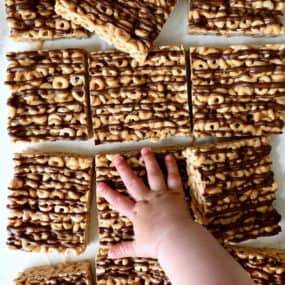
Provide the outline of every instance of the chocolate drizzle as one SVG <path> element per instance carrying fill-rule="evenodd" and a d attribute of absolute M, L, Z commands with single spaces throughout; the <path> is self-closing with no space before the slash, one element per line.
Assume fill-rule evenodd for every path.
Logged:
<path fill-rule="evenodd" d="M 184 153 L 191 168 L 188 168 L 188 176 L 190 176 L 192 209 L 197 221 L 206 226 L 216 237 L 222 241 L 238 242 L 257 237 L 277 234 L 281 229 L 279 224 L 281 217 L 277 211 L 273 208 L 272 204 L 276 197 L 277 186 L 271 167 L 272 162 L 269 156 L 271 148 L 268 138 L 263 137 L 259 138 L 242 139 L 222 143 L 202 145 L 194 149 L 189 148 Z"/>
<path fill-rule="evenodd" d="M 10 36 L 14 39 L 22 39 L 39 40 L 60 38 L 73 37 L 86 37 L 90 35 L 88 31 L 81 27 L 65 20 L 56 14 L 54 8 L 55 4 L 55 0 L 51 0 L 47 1 L 43 0 L 10 0 L 6 2 L 6 8 L 7 18 L 10 28 Z"/>
<path fill-rule="evenodd" d="M 95 32 L 115 45 L 118 49 L 135 54 L 138 58 L 145 59 L 149 51 L 153 45 L 153 41 L 156 39 L 174 7 L 177 0 L 157 1 L 144 1 L 134 0 L 131 2 L 120 0 L 113 1 L 109 0 L 99 0 L 95 1 L 85 0 L 73 0 L 69 1 L 63 0 L 58 3 L 59 9 L 69 18 L 78 23 L 80 23 L 92 32 Z M 76 15 L 70 16 L 70 12 Z"/>
<path fill-rule="evenodd" d="M 82 261 L 80 262 L 71 262 L 48 266 L 44 266 L 34 267 L 30 268 L 23 272 L 19 273 L 17 277 L 14 281 L 15 285 L 33 284 L 50 285 L 48 284 L 61 285 L 92 285 L 92 275 L 89 261 Z"/>
<path fill-rule="evenodd" d="M 140 64 L 124 53 L 113 51 L 99 52 L 91 53 L 89 66 L 90 78 L 90 83 L 91 105 L 92 109 L 95 138 L 96 143 L 103 143 L 113 141 L 129 141 L 145 139 L 147 138 L 158 139 L 172 135 L 185 135 L 190 134 L 190 128 L 189 109 L 186 88 L 186 80 L 185 57 L 183 49 L 179 47 L 170 48 L 167 47 L 151 51 L 147 60 L 144 64 Z"/>
<path fill-rule="evenodd" d="M 33 156 L 30 152 L 15 155 L 15 175 L 9 188 L 10 193 L 9 197 L 9 203 L 7 206 L 10 210 L 9 220 L 7 228 L 9 234 L 7 243 L 10 248 L 19 249 L 27 251 L 48 251 L 52 249 L 63 253 L 66 249 L 70 248 L 79 253 L 83 251 L 86 246 L 86 232 L 88 223 L 90 188 L 93 169 L 93 161 L 92 159 L 68 155 L 35 153 Z M 82 162 L 84 162 L 84 166 L 80 166 Z"/>
<path fill-rule="evenodd" d="M 194 136 L 214 136 L 218 137 L 241 136 L 249 136 L 273 134 L 281 134 L 284 123 L 283 113 L 285 106 L 281 99 L 285 96 L 285 74 L 284 56 L 285 48 L 281 45 L 267 45 L 265 46 L 246 46 L 222 48 L 191 48 L 192 84 L 193 110 L 194 132 Z"/>
<path fill-rule="evenodd" d="M 285 280 L 285 254 L 283 250 L 272 249 L 268 248 L 255 248 L 236 246 L 227 246 L 226 248 L 229 252 L 244 268 L 249 273 L 256 284 L 265 285 L 280 285 L 284 284 Z"/>
<path fill-rule="evenodd" d="M 282 34 L 282 30 L 283 26 L 282 21 L 284 2 L 283 0 L 275 1 L 244 1 L 236 2 L 227 0 L 215 1 L 204 1 L 202 6 L 198 0 L 194 0 L 190 2 L 189 21 L 189 33 L 195 33 L 200 32 L 204 33 L 208 32 L 218 34 L 235 34 L 258 35 L 275 35 Z"/>
<path fill-rule="evenodd" d="M 7 103 L 10 108 L 8 124 L 8 131 L 13 140 L 18 141 L 36 141 L 66 139 L 72 140 L 77 139 L 87 140 L 89 136 L 89 121 L 87 109 L 88 101 L 86 93 L 86 60 L 84 51 L 77 49 L 68 49 L 64 50 L 37 51 L 17 52 L 13 52 L 6 54 L 10 64 L 7 69 L 8 73 L 6 83 L 12 89 L 12 93 Z"/>
<path fill-rule="evenodd" d="M 105 250 L 100 248 L 96 259 L 97 277 L 97 282 L 100 283 L 108 282 L 110 280 L 114 281 L 117 280 L 131 284 L 153 284 L 170 285 L 170 282 L 156 260 L 148 258 L 128 258 L 113 260 L 108 258 Z"/>

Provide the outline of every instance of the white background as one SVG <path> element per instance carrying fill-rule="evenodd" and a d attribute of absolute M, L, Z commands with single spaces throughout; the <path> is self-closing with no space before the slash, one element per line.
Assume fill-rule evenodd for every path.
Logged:
<path fill-rule="evenodd" d="M 7 89 L 4 85 L 6 64 L 5 53 L 9 51 L 36 49 L 37 45 L 34 43 L 16 43 L 11 41 L 8 37 L 9 32 L 5 18 L 5 0 L 0 0 L 0 99 L 0 211 L 0 285 L 10 285 L 17 272 L 22 271 L 26 268 L 37 265 L 45 265 L 59 261 L 70 260 L 76 260 L 88 258 L 94 261 L 97 246 L 95 202 L 93 198 L 92 213 L 92 219 L 91 242 L 86 251 L 81 257 L 64 257 L 56 254 L 50 255 L 27 253 L 19 251 L 11 251 L 6 248 L 7 198 L 8 192 L 7 187 L 13 173 L 13 169 L 12 156 L 15 151 L 19 151 L 31 147 L 44 150 L 67 151 L 93 155 L 99 150 L 111 149 L 105 146 L 94 147 L 92 140 L 85 142 L 66 142 L 46 143 L 29 145 L 21 144 L 12 144 L 9 140 L 6 129 L 7 113 L 6 103 L 9 93 Z M 224 37 L 204 36 L 195 36 L 187 35 L 187 11 L 188 9 L 187 0 L 179 0 L 176 8 L 157 40 L 157 45 L 174 44 L 182 44 L 186 47 L 198 45 L 236 44 L 247 43 L 251 44 L 258 43 L 285 43 L 285 36 L 277 38 L 261 38 L 239 37 L 228 38 Z M 276 178 L 279 184 L 278 200 L 274 204 L 283 216 L 282 223 L 284 229 L 285 207 L 285 155 L 284 151 L 285 147 L 285 135 L 280 135 L 272 138 L 273 149 L 271 154 Z M 44 48 L 79 47 L 88 49 L 89 51 L 108 48 L 108 46 L 96 36 L 94 36 L 90 39 L 80 40 L 68 39 L 70 40 L 59 40 L 45 43 Z M 256 245 L 265 244 L 272 247 L 285 248 L 285 236 L 284 231 L 277 236 L 269 238 L 261 238 L 250 243 Z M 119 151 L 127 147 L 118 144 L 110 148 Z M 178 140 L 180 142 L 185 142 L 185 140 Z M 175 143 L 177 140 L 171 141 Z"/>

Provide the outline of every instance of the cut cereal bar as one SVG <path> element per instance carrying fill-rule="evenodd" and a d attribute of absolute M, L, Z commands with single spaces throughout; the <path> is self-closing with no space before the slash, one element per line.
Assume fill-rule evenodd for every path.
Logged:
<path fill-rule="evenodd" d="M 164 47 L 151 51 L 147 60 L 144 64 L 141 64 L 124 53 L 116 51 L 100 51 L 91 53 L 89 65 L 91 103 L 93 127 L 96 144 L 112 142 L 133 141 L 148 139 L 155 141 L 172 136 L 191 136 L 189 110 L 186 78 L 185 55 L 183 47 L 173 46 L 175 47 Z"/>
<path fill-rule="evenodd" d="M 9 208 L 8 235 L 7 245 L 12 249 L 22 250 L 30 252 L 52 252 L 81 254 L 86 248 L 88 241 L 88 231 L 90 206 L 94 168 L 94 159 L 77 155 L 64 153 L 46 153 L 31 151 L 14 154 L 14 160 L 15 166 L 14 173 L 14 177 L 9 186 L 10 193 L 8 207 Z"/>
<path fill-rule="evenodd" d="M 256 137 L 258 138 L 238 139 L 214 144 L 214 143 L 201 145 L 196 147 L 188 148 L 183 153 L 187 161 L 187 168 L 189 180 L 189 185 L 191 188 L 191 203 L 196 221 L 206 226 L 219 240 L 237 242 L 261 236 L 268 236 L 276 234 L 281 230 L 279 223 L 281 217 L 273 207 L 272 204 L 276 197 L 276 193 L 278 186 L 274 179 L 270 154 L 271 148 L 268 137 Z"/>
<path fill-rule="evenodd" d="M 15 40 L 46 40 L 71 37 L 88 37 L 90 33 L 82 27 L 62 18 L 55 13 L 55 0 L 45 1 L 47 0 L 6 0 L 6 9 L 8 24 L 10 28 L 10 37 Z"/>
<path fill-rule="evenodd" d="M 283 12 L 285 6 L 285 2 L 282 0 L 263 0 L 241 1 L 219 0 L 214 1 L 210 0 L 203 1 L 199 0 L 190 0 L 189 11 L 189 33 L 233 35 L 271 36 L 277 36 L 285 33 L 285 29 L 282 22 Z"/>
<path fill-rule="evenodd" d="M 154 41 L 158 36 L 174 7 L 177 0 L 167 0 L 163 1 L 157 0 L 121 0 L 111 1 L 99 0 L 95 1 L 85 0 L 56 0 L 56 12 L 63 17 L 87 29 L 91 32 L 94 32 L 121 51 L 126 52 L 139 61 L 144 61 L 153 45 Z"/>
<path fill-rule="evenodd" d="M 9 113 L 8 124 L 8 131 L 10 136 L 13 141 L 33 142 L 45 141 L 87 139 L 91 136 L 91 132 L 89 110 L 89 99 L 87 91 L 87 60 L 85 51 L 78 49 L 65 49 L 61 50 L 50 50 L 15 52 L 9 52 L 7 56 L 9 63 L 7 70 L 7 78 L 6 84 L 11 88 L 11 94 L 8 100 Z"/>
<path fill-rule="evenodd" d="M 192 94 L 193 116 L 193 137 L 200 137 L 211 136 L 218 137 L 251 136 L 259 136 L 271 134 L 281 134 L 284 122 L 284 113 L 285 79 L 284 67 L 285 59 L 285 45 L 277 45 L 249 46 L 233 46 L 221 48 L 207 47 L 190 48 L 191 68 Z"/>
<path fill-rule="evenodd" d="M 55 265 L 34 267 L 30 268 L 23 272 L 19 273 L 13 284 L 16 285 L 44 285 L 57 284 L 80 285 L 92 285 L 92 277 L 91 266 L 89 261 L 81 261 L 79 262 L 72 262 L 59 264 Z"/>
<path fill-rule="evenodd" d="M 117 284 L 170 284 L 156 260 L 140 258 L 127 258 L 114 260 L 108 259 L 107 254 L 108 248 L 115 243 L 123 241 L 129 241 L 133 240 L 133 227 L 131 221 L 126 217 L 121 215 L 102 197 L 97 193 L 97 205 L 99 224 L 99 233 L 100 249 L 96 258 L 97 270 L 97 276 L 98 284 L 108 284 L 112 280 L 116 280 Z M 127 191 L 112 161 L 116 154 L 96 154 L 96 183 L 102 182 L 106 183 L 121 193 L 127 195 Z M 143 161 L 139 153 L 133 152 L 129 152 L 123 154 L 129 165 L 140 178 L 147 184 L 146 172 Z M 166 153 L 171 153 L 176 157 L 186 193 L 190 193 L 187 187 L 187 177 L 185 160 L 182 155 L 181 150 L 175 149 L 169 149 Z M 163 157 L 167 150 L 161 150 L 155 154 L 166 176 L 166 170 L 163 161 Z"/>
<path fill-rule="evenodd" d="M 257 248 L 242 246 L 229 246 L 229 245 L 225 247 L 229 252 L 249 273 L 255 284 L 262 285 L 281 285 L 285 284 L 285 251 L 283 250 L 268 248 Z"/>
<path fill-rule="evenodd" d="M 157 260 L 148 258 L 132 258 L 112 259 L 108 258 L 108 250 L 105 248 L 100 248 L 97 254 L 96 260 L 97 285 L 104 285 L 115 284 L 119 285 L 128 284 L 153 284 L 170 285 L 170 282 L 161 268 Z"/>

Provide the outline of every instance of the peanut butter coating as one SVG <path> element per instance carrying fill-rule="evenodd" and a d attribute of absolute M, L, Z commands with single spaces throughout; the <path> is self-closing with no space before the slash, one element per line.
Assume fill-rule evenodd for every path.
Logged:
<path fill-rule="evenodd" d="M 225 142 L 206 144 L 195 147 L 189 147 L 183 153 L 187 163 L 188 183 L 191 188 L 191 203 L 196 221 L 206 226 L 213 234 L 218 239 L 225 242 L 237 242 L 262 236 L 268 236 L 278 234 L 281 229 L 279 223 L 281 216 L 274 208 L 272 204 L 276 197 L 276 193 L 278 186 L 272 171 L 272 162 L 269 155 L 271 148 L 268 137 L 257 137 L 246 139 L 237 139 Z"/>
<path fill-rule="evenodd" d="M 155 141 L 172 136 L 191 136 L 190 119 L 186 79 L 186 70 L 184 49 L 182 47 L 174 46 L 172 47 L 162 47 L 151 51 L 146 62 L 142 64 L 123 53 L 116 51 L 105 51 L 91 52 L 89 62 L 90 88 L 92 116 L 92 120 L 95 139 L 95 143 L 100 144 L 109 142 L 136 141 L 147 139 Z"/>
<path fill-rule="evenodd" d="M 248 136 L 258 136 L 282 133 L 282 129 L 284 124 L 284 113 L 285 79 L 284 54 L 285 50 L 284 45 L 275 45 L 251 46 L 239 45 L 241 46 L 231 46 L 222 48 L 208 47 L 199 47 L 190 49 L 191 72 L 193 116 L 193 135 L 196 137 L 225 137 Z"/>
<path fill-rule="evenodd" d="M 229 252 L 249 273 L 256 284 L 265 285 L 280 285 L 284 284 L 285 280 L 285 254 L 284 250 L 281 250 L 269 248 L 254 248 L 243 246 L 227 246 L 226 248 Z"/>
<path fill-rule="evenodd" d="M 64 49 L 60 50 L 45 50 L 35 51 L 13 52 L 7 53 L 8 62 L 6 82 L 11 91 L 7 103 L 9 111 L 8 126 L 8 131 L 12 141 L 33 142 L 63 140 L 86 140 L 90 137 L 89 112 L 89 100 L 87 92 L 87 62 L 85 51 L 78 49 Z"/>
<path fill-rule="evenodd" d="M 191 0 L 189 7 L 189 33 L 228 35 L 240 35 L 263 36 L 276 36 L 284 34 L 285 30 L 282 22 L 283 12 L 285 5 L 284 0 L 264 0 L 242 1 L 218 0 L 213 1 L 209 0 L 202 2 L 198 0 Z"/>
<path fill-rule="evenodd" d="M 61 285 L 65 284 L 68 285 L 89 285 L 93 284 L 92 279 L 91 264 L 87 261 L 82 261 L 80 262 L 73 262 L 65 263 L 49 266 L 42 266 L 34 267 L 30 268 L 23 272 L 19 273 L 13 284 L 16 285 L 50 285 L 48 284 Z"/>
<path fill-rule="evenodd" d="M 48 40 L 62 38 L 76 37 L 83 38 L 88 37 L 90 33 L 86 30 L 78 25 L 75 24 L 70 21 L 64 19 L 55 13 L 55 0 L 51 0 L 47 1 L 43 0 L 6 0 L 6 11 L 7 19 L 10 30 L 10 37 L 15 40 Z"/>
<path fill-rule="evenodd" d="M 14 177 L 11 182 L 9 188 L 8 205 L 9 211 L 9 215 L 7 228 L 8 232 L 7 244 L 9 248 L 31 252 L 56 252 L 63 253 L 72 252 L 76 254 L 82 253 L 85 249 L 88 242 L 88 235 L 90 204 L 93 173 L 93 158 L 83 157 L 70 154 L 56 153 L 29 152 L 18 153 L 14 155 Z"/>
<path fill-rule="evenodd" d="M 163 1 L 157 0 L 117 0 L 113 1 L 99 0 L 95 1 L 83 0 L 56 0 L 56 4 L 55 8 L 57 13 L 66 19 L 70 20 L 75 23 L 84 27 L 91 32 L 94 32 L 109 43 L 115 46 L 119 50 L 128 53 L 139 62 L 143 62 L 146 58 L 162 28 L 176 4 L 176 0 L 167 0 Z"/>

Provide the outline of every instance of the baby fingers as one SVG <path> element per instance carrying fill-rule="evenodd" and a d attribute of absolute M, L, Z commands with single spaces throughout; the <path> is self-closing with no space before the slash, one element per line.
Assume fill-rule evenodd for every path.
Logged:
<path fill-rule="evenodd" d="M 177 164 L 177 163 L 173 155 L 167 155 L 165 158 L 165 162 L 167 170 L 168 175 L 167 180 L 168 188 L 173 191 L 183 192 L 183 187 L 181 178 Z"/>
<path fill-rule="evenodd" d="M 97 188 L 99 194 L 111 204 L 112 204 L 115 209 L 123 215 L 127 217 L 131 220 L 133 220 L 133 210 L 135 203 L 133 200 L 126 196 L 118 192 L 110 187 L 105 183 L 98 183 Z"/>

